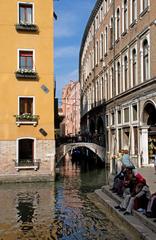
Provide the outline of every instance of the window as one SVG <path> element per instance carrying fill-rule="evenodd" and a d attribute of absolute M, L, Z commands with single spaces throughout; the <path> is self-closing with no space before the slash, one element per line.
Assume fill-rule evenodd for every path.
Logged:
<path fill-rule="evenodd" d="M 102 87 L 101 94 L 101 99 L 104 100 L 105 100 L 105 96 L 106 98 L 105 93 L 105 87 L 104 83 L 105 85 L 104 78 L 105 77 L 102 77 L 101 82 Z"/>
<path fill-rule="evenodd" d="M 136 20 L 137 16 L 137 4 L 136 0 L 132 0 L 132 22 Z"/>
<path fill-rule="evenodd" d="M 129 108 L 125 108 L 124 111 L 124 121 L 125 123 L 129 122 Z"/>
<path fill-rule="evenodd" d="M 134 105 L 132 106 L 133 110 L 133 121 L 137 121 L 137 105 Z"/>
<path fill-rule="evenodd" d="M 33 24 L 33 5 L 28 3 L 19 3 L 19 23 L 22 24 Z"/>
<path fill-rule="evenodd" d="M 33 51 L 26 51 L 20 50 L 19 53 L 19 69 L 22 69 L 33 70 Z"/>
<path fill-rule="evenodd" d="M 99 56 L 99 45 L 97 40 L 96 45 L 96 66 L 98 64 Z"/>
<path fill-rule="evenodd" d="M 112 84 L 112 97 L 116 96 L 115 95 L 116 87 L 115 84 L 116 86 L 115 82 L 114 69 L 112 66 L 111 70 Z"/>
<path fill-rule="evenodd" d="M 136 64 L 137 66 L 137 60 L 136 49 L 133 49 L 132 54 L 132 71 L 133 85 L 134 87 L 136 85 L 137 75 L 137 69 Z"/>
<path fill-rule="evenodd" d="M 121 129 L 118 129 L 118 147 L 120 153 L 121 150 Z"/>
<path fill-rule="evenodd" d="M 110 32 L 110 48 L 113 48 L 114 42 L 114 35 L 113 22 L 113 17 L 111 17 L 111 21 Z"/>
<path fill-rule="evenodd" d="M 143 0 L 143 10 L 145 10 L 148 6 L 148 0 Z"/>
<path fill-rule="evenodd" d="M 105 55 L 107 53 L 108 49 L 108 27 L 106 27 L 105 30 Z"/>
<path fill-rule="evenodd" d="M 128 5 L 127 0 L 124 0 L 124 32 L 126 32 L 128 28 Z"/>
<path fill-rule="evenodd" d="M 119 110 L 118 113 L 118 124 L 121 124 L 121 110 Z"/>
<path fill-rule="evenodd" d="M 110 116 L 106 115 L 106 126 L 109 126 L 109 117 Z"/>
<path fill-rule="evenodd" d="M 104 51 L 103 47 L 104 49 L 103 43 L 104 39 L 103 38 L 103 34 L 101 34 L 100 39 L 100 58 L 102 61 L 104 54 L 104 53 L 103 49 Z"/>
<path fill-rule="evenodd" d="M 102 21 L 103 17 L 103 5 L 100 9 L 100 23 Z"/>
<path fill-rule="evenodd" d="M 134 154 L 138 154 L 138 131 L 137 127 L 135 127 L 133 128 L 134 142 Z"/>
<path fill-rule="evenodd" d="M 120 84 L 120 79 L 121 77 L 120 70 L 121 72 L 120 63 L 119 61 L 117 64 L 117 77 L 118 89 L 118 93 L 119 95 L 121 91 L 120 87 L 121 89 Z"/>
<path fill-rule="evenodd" d="M 120 33 L 120 11 L 118 7 L 117 12 L 117 41 L 119 39 Z"/>
<path fill-rule="evenodd" d="M 126 55 L 124 58 L 124 72 L 125 86 L 125 90 L 129 89 L 128 88 L 128 60 Z"/>
<path fill-rule="evenodd" d="M 109 88 L 108 83 L 109 85 L 108 80 L 108 74 L 107 72 L 105 76 L 106 78 L 106 86 L 105 84 L 106 92 L 106 98 L 108 101 L 109 97 Z"/>
<path fill-rule="evenodd" d="M 148 45 L 148 41 L 145 39 L 143 42 L 143 79 L 144 81 L 148 79 L 149 77 L 149 60 Z"/>
<path fill-rule="evenodd" d="M 20 97 L 19 100 L 19 115 L 21 115 L 25 113 L 28 113 L 33 114 L 33 98 L 31 97 Z"/>
<path fill-rule="evenodd" d="M 115 123 L 115 115 L 113 111 L 111 115 L 112 117 L 112 125 L 116 124 Z"/>
<path fill-rule="evenodd" d="M 105 0 L 105 13 L 107 13 L 108 7 L 108 2 L 109 1 Z"/>

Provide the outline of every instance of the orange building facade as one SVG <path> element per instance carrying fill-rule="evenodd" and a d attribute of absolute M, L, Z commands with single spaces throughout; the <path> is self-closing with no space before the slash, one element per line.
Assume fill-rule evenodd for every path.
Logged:
<path fill-rule="evenodd" d="M 33 179 L 53 179 L 54 175 L 54 162 L 55 150 L 54 127 L 54 88 L 53 43 L 53 1 L 49 0 L 44 1 L 40 0 L 21 1 L 13 0 L 2 0 L 0 11 L 0 24 L 1 34 L 0 43 L 1 47 L 0 56 L 0 78 L 1 82 L 0 99 L 1 114 L 0 115 L 0 148 L 1 152 L 0 157 L 0 178 L 4 179 L 18 180 L 22 179 L 26 181 Z"/>

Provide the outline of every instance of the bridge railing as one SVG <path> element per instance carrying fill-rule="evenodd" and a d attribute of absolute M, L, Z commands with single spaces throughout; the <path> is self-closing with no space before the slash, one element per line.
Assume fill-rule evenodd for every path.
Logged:
<path fill-rule="evenodd" d="M 58 147 L 62 144 L 73 143 L 77 142 L 81 142 L 94 143 L 103 147 L 105 146 L 105 142 L 104 135 L 103 133 L 99 134 L 84 134 L 73 136 L 69 136 L 61 137 L 57 139 L 56 140 L 56 147 Z"/>

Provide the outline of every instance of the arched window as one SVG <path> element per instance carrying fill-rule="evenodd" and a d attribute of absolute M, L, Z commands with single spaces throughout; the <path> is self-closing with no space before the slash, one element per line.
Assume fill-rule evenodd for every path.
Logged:
<path fill-rule="evenodd" d="M 121 90 L 120 87 L 120 81 L 121 75 L 120 70 L 121 72 L 120 63 L 119 61 L 117 64 L 117 75 L 118 89 L 118 93 L 119 95 Z"/>
<path fill-rule="evenodd" d="M 109 97 L 109 88 L 108 77 L 108 73 L 106 73 L 106 86 L 105 84 L 106 88 L 106 98 L 108 101 Z"/>
<path fill-rule="evenodd" d="M 112 92 L 112 97 L 116 96 L 115 95 L 115 88 L 116 90 L 115 85 L 115 81 L 114 72 L 114 68 L 112 66 L 111 71 L 112 85 L 112 90 L 111 88 Z"/>
<path fill-rule="evenodd" d="M 124 0 L 124 33 L 128 28 L 128 5 L 127 0 Z"/>
<path fill-rule="evenodd" d="M 108 49 L 108 27 L 106 27 L 105 30 L 105 53 L 107 53 Z"/>
<path fill-rule="evenodd" d="M 114 43 L 114 40 L 113 42 L 114 38 L 114 34 L 113 23 L 113 17 L 111 17 L 110 31 L 110 48 L 112 48 Z"/>
<path fill-rule="evenodd" d="M 126 55 L 124 58 L 124 72 L 125 86 L 125 90 L 129 89 L 128 88 L 128 60 Z"/>
<path fill-rule="evenodd" d="M 104 54 L 104 50 L 103 52 L 104 49 L 103 42 L 104 41 L 103 34 L 101 34 L 100 39 L 100 59 L 103 59 Z"/>
<path fill-rule="evenodd" d="M 97 40 L 96 45 L 96 66 L 98 64 L 99 56 L 99 45 Z"/>
<path fill-rule="evenodd" d="M 137 14 L 137 10 L 136 12 L 137 8 L 136 10 L 137 3 L 136 0 L 132 0 L 132 23 L 135 19 L 136 20 L 137 15 L 136 17 Z"/>
<path fill-rule="evenodd" d="M 120 11 L 118 7 L 117 12 L 117 26 L 116 24 L 117 28 L 117 39 L 119 39 L 120 33 Z"/>
<path fill-rule="evenodd" d="M 149 78 L 149 60 L 148 45 L 148 41 L 145 39 L 143 42 L 143 79 L 146 80 Z"/>
<path fill-rule="evenodd" d="M 133 49 L 132 54 L 132 71 L 133 85 L 134 87 L 136 85 L 137 71 L 136 64 L 137 66 L 137 60 L 136 49 Z"/>

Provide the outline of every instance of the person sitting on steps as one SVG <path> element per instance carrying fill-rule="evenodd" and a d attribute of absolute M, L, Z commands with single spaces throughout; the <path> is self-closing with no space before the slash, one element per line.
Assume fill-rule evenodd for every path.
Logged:
<path fill-rule="evenodd" d="M 117 209 L 124 211 L 124 215 L 130 215 L 132 213 L 132 209 L 146 208 L 151 195 L 150 191 L 145 179 L 142 179 L 140 183 L 137 184 L 134 191 L 130 194 L 125 196 L 125 197 L 121 203 L 120 205 L 114 207 Z"/>

